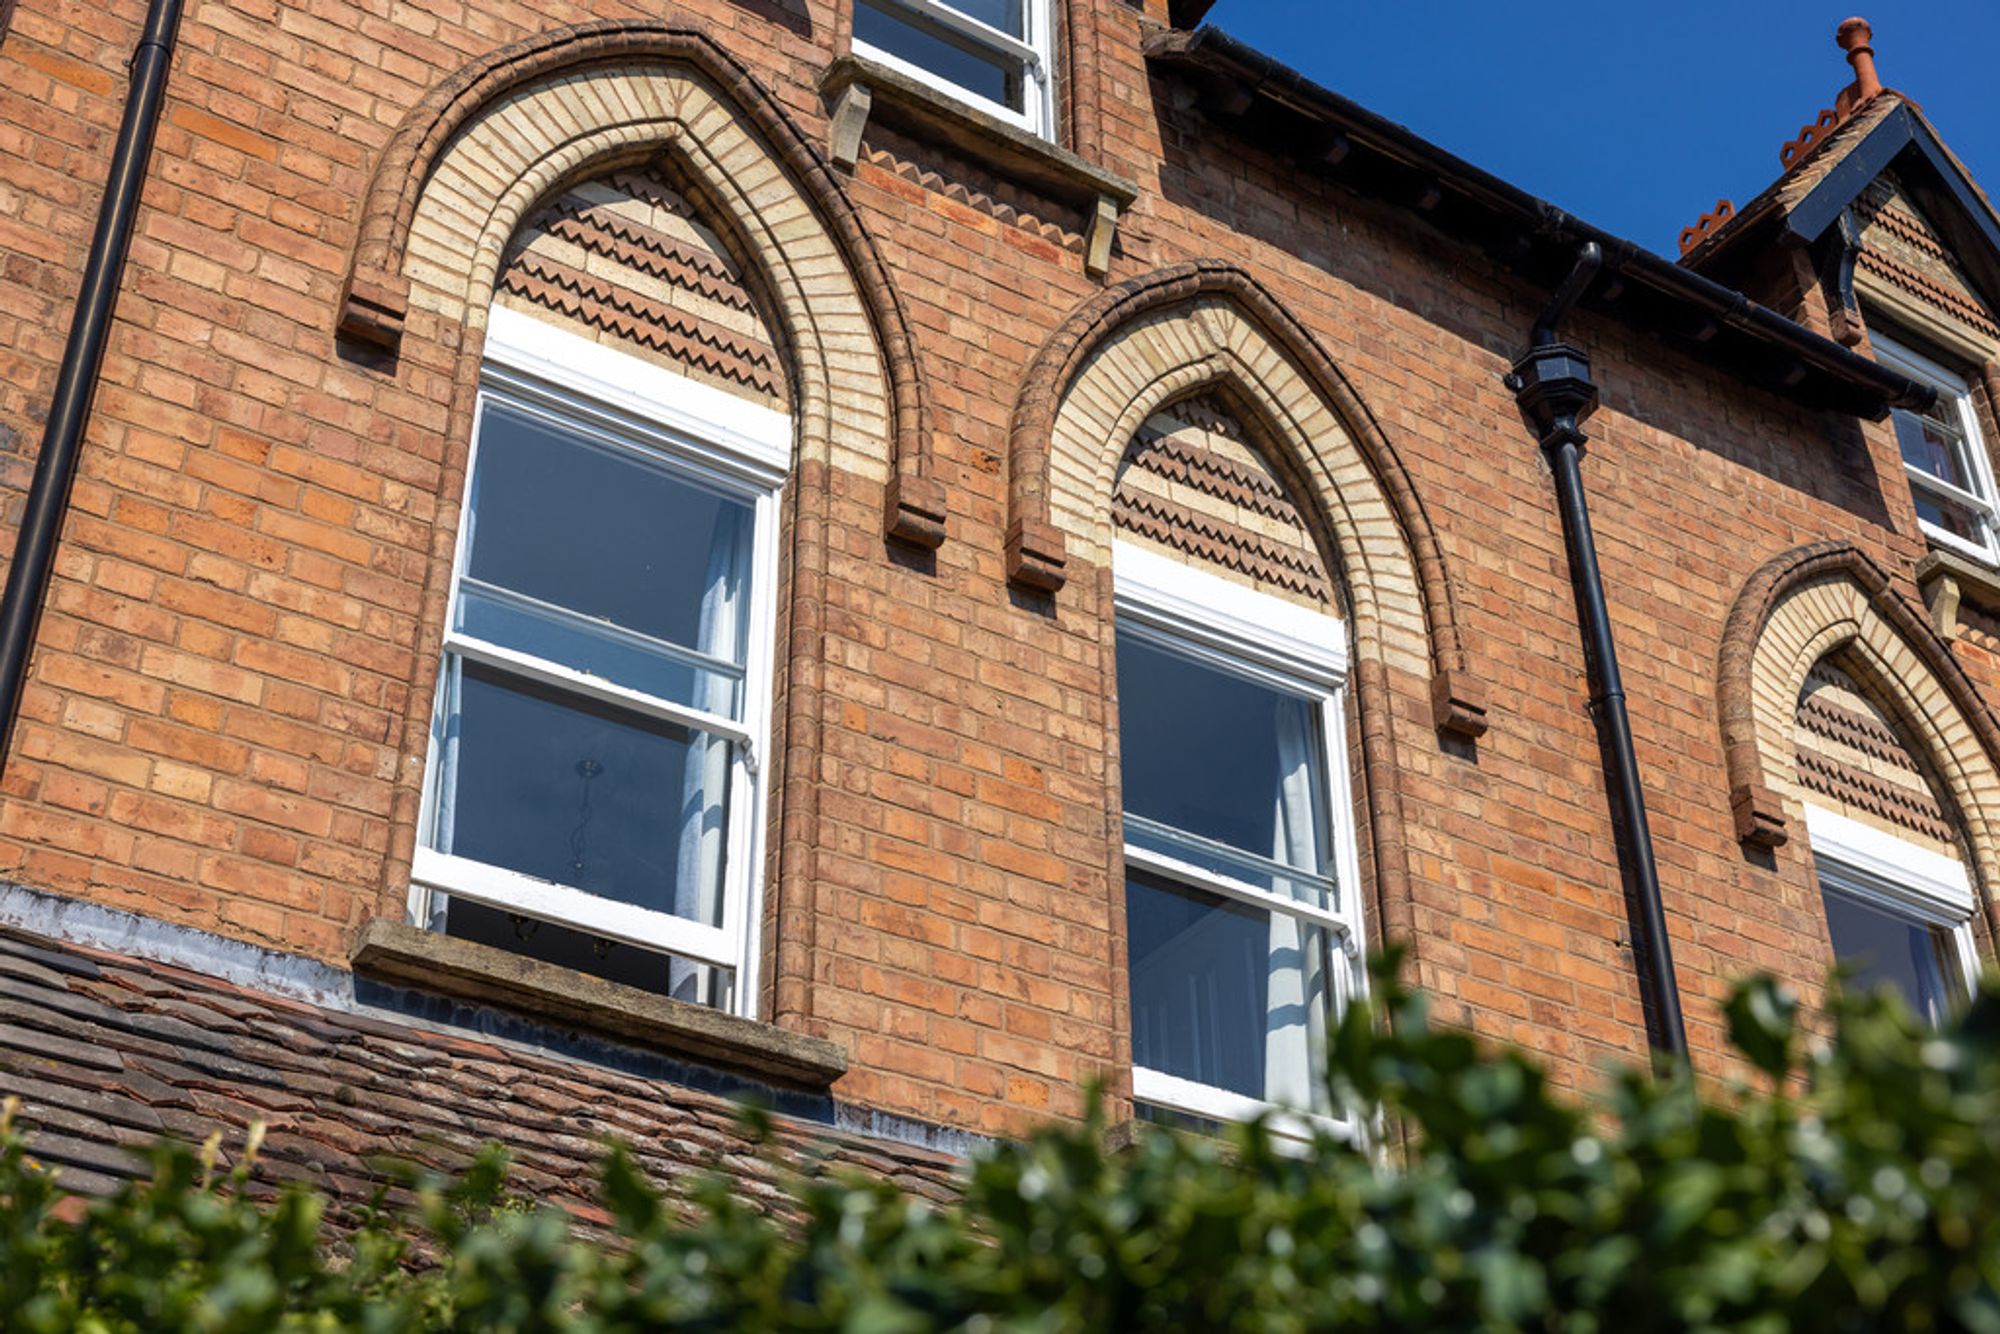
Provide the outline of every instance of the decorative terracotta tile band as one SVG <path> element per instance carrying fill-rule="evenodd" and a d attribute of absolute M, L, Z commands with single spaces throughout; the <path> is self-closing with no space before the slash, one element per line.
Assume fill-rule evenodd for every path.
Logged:
<path fill-rule="evenodd" d="M 1235 308 L 1287 363 L 1282 376 L 1299 375 L 1303 388 L 1328 408 L 1353 442 L 1410 557 L 1430 659 L 1434 722 L 1439 729 L 1468 739 L 1486 730 L 1485 689 L 1471 671 L 1454 591 L 1439 542 L 1411 478 L 1396 449 L 1355 391 L 1305 328 L 1250 275 L 1221 261 L 1196 259 L 1114 285 L 1079 307 L 1043 347 L 1023 379 L 1011 426 L 1007 569 L 1014 582 L 1051 593 L 1066 581 L 1067 544 L 1052 515 L 1052 440 L 1058 412 L 1095 352 L 1144 319 L 1175 307 L 1217 298 Z"/>
<path fill-rule="evenodd" d="M 1331 601 L 1331 590 L 1325 579 L 1298 552 L 1283 550 L 1246 529 L 1204 516 L 1172 502 L 1121 492 L 1113 496 L 1113 523 L 1190 555 L 1324 603 Z"/>
<path fill-rule="evenodd" d="M 1921 773 L 1921 769 L 1895 734 L 1875 720 L 1823 700 L 1816 696 L 1808 696 L 1799 707 L 1799 721 L 1812 735 L 1845 746 L 1912 773 Z"/>
<path fill-rule="evenodd" d="M 559 27 L 487 53 L 446 79 L 410 111 L 379 158 L 361 212 L 362 222 L 335 321 L 339 335 L 395 351 L 402 338 L 411 295 L 403 264 L 413 219 L 433 168 L 462 128 L 504 98 L 524 88 L 607 65 L 679 66 L 689 69 L 720 91 L 751 131 L 773 153 L 827 232 L 858 289 L 885 364 L 889 388 L 890 478 L 886 491 L 885 530 L 889 537 L 932 548 L 945 540 L 946 488 L 934 475 L 926 398 L 900 298 L 869 233 L 827 163 L 770 92 L 700 27 L 648 19 L 618 19 Z"/>
<path fill-rule="evenodd" d="M 1982 307 L 1913 269 L 1875 251 L 1863 249 L 1857 257 L 1861 266 L 1930 305 L 1995 338 L 2000 338 L 2000 324 Z"/>
<path fill-rule="evenodd" d="M 1955 832 L 1935 799 L 1925 792 L 1902 789 L 1855 768 L 1808 751 L 1799 752 L 1797 759 L 1800 782 L 1805 788 L 1935 841 L 1955 843 Z"/>
<path fill-rule="evenodd" d="M 1769 561 L 1747 580 L 1727 619 L 1718 654 L 1718 712 L 1737 835 L 1746 846 L 1775 849 L 1789 838 L 1783 803 L 1767 776 L 1793 767 L 1794 749 L 1789 729 L 1801 685 L 1813 663 L 1795 660 L 1809 651 L 1816 661 L 1861 639 L 1877 655 L 1897 655 L 1907 664 L 1902 685 L 1924 706 L 1906 720 L 1934 764 L 1951 766 L 1989 786 L 2000 760 L 2000 725 L 1925 613 L 1898 593 L 1884 569 L 1851 542 L 1825 542 L 1797 548 Z M 1995 798 L 1967 777 L 1953 799 L 1963 805 Z M 1760 700 L 1782 705 L 1782 715 L 1760 711 Z"/>
<path fill-rule="evenodd" d="M 1277 487 L 1264 478 L 1253 475 L 1217 453 L 1182 441 L 1143 426 L 1126 454 L 1129 462 L 1151 474 L 1188 485 L 1206 493 L 1299 528 L 1304 541 L 1303 525 L 1296 510 Z"/>
<path fill-rule="evenodd" d="M 708 373 L 748 387 L 770 398 L 781 397 L 781 384 L 773 372 L 774 354 L 770 346 L 738 336 L 707 322 L 691 318 L 627 289 L 544 257 L 525 254 L 502 275 L 502 289 L 582 323 L 609 331 Z"/>
<path fill-rule="evenodd" d="M 599 209 L 577 206 L 566 199 L 542 225 L 546 232 L 605 258 L 681 287 L 744 313 L 754 313 L 754 303 L 735 276 L 722 271 L 717 257 L 698 254 L 656 231 Z"/>

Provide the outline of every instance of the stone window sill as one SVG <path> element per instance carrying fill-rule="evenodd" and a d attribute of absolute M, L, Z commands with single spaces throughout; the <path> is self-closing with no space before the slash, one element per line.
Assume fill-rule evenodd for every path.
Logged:
<path fill-rule="evenodd" d="M 1139 188 L 1131 181 L 1104 170 L 1053 143 L 985 113 L 900 72 L 862 57 L 850 55 L 834 60 L 822 77 L 819 88 L 832 107 L 830 156 L 835 163 L 851 171 L 858 160 L 864 131 L 871 120 L 878 120 L 921 139 L 943 144 L 1005 177 L 1081 209 L 1087 221 L 1085 267 L 1094 277 L 1105 274 L 1119 214 L 1136 200 Z"/>
<path fill-rule="evenodd" d="M 1948 642 L 1955 640 L 1959 632 L 1959 607 L 1963 600 L 1990 611 L 2000 611 L 2000 571 L 1952 551 L 1935 546 L 1929 555 L 1916 566 L 1915 575 L 1939 636 Z"/>
<path fill-rule="evenodd" d="M 350 958 L 356 972 L 374 979 L 505 1008 L 538 1020 L 567 1023 L 594 1034 L 626 1040 L 683 1059 L 795 1087 L 824 1090 L 847 1071 L 847 1053 L 838 1044 L 604 980 L 488 946 L 453 938 L 379 917 L 364 924 Z"/>

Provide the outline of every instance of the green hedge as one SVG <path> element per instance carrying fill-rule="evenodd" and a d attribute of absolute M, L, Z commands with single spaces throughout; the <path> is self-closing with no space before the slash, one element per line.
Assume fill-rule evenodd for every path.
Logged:
<path fill-rule="evenodd" d="M 995 1147 L 974 1164 L 962 1204 L 943 1210 L 863 1180 L 796 1182 L 794 1219 L 775 1224 L 716 1179 L 699 1185 L 692 1215 L 664 1201 L 615 1149 L 605 1159 L 601 1194 L 624 1240 L 615 1246 L 575 1236 L 561 1214 L 506 1204 L 504 1159 L 495 1151 L 459 1182 L 424 1184 L 409 1215 L 373 1215 L 358 1232 L 330 1245 L 319 1200 L 298 1191 L 256 1204 L 186 1147 L 159 1146 L 152 1180 L 84 1208 L 63 1196 L 10 1132 L 0 1155 L 0 1327 L 10 1331 L 539 1330 L 927 1330 L 1684 1329 L 2000 1329 L 2000 988 L 1989 982 L 1958 1021 L 1932 1033 L 1880 996 L 1835 1001 L 1836 1038 L 1801 1056 L 1792 1000 L 1768 981 L 1743 986 L 1727 1006 L 1732 1036 L 1760 1085 L 1699 1095 L 1688 1082 L 1622 1075 L 1592 1108 L 1553 1094 L 1535 1060 L 1429 1024 L 1422 998 L 1396 987 L 1383 972 L 1373 1006 L 1355 1006 L 1333 1040 L 1340 1099 L 1393 1117 L 1407 1148 L 1372 1154 L 1326 1138 L 1299 1154 L 1253 1125 L 1216 1138 L 1156 1132 L 1107 1154 L 1098 1122 Z"/>

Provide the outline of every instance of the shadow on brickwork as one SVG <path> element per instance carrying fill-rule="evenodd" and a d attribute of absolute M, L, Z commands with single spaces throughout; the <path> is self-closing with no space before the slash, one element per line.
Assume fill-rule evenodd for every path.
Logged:
<path fill-rule="evenodd" d="M 812 39 L 814 32 L 814 26 L 803 0 L 732 0 L 739 8 L 767 21 L 786 28 L 803 38 Z"/>

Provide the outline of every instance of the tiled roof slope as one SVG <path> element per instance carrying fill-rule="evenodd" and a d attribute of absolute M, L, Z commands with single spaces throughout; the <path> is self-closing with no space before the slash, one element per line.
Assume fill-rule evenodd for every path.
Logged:
<path fill-rule="evenodd" d="M 959 1159 L 933 1150 L 780 1114 L 770 1143 L 759 1148 L 740 1124 L 736 1105 L 718 1094 L 511 1042 L 319 1007 L 261 993 L 194 973 L 0 930 L 0 1095 L 18 1095 L 31 1150 L 75 1190 L 99 1194 L 148 1169 L 138 1151 L 164 1134 L 198 1142 L 220 1128 L 227 1156 L 253 1121 L 269 1126 L 255 1175 L 262 1182 L 304 1181 L 347 1207 L 364 1205 L 385 1179 L 384 1158 L 453 1170 L 492 1141 L 511 1150 L 515 1191 L 569 1210 L 586 1226 L 609 1221 L 593 1202 L 595 1167 L 609 1138 L 627 1143 L 655 1180 L 672 1192 L 703 1170 L 725 1167 L 737 1193 L 782 1205 L 781 1181 L 788 1170 L 857 1170 L 931 1199 L 948 1198 Z"/>

